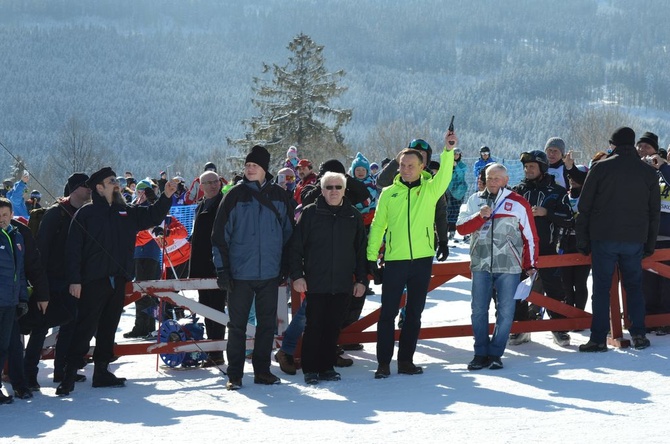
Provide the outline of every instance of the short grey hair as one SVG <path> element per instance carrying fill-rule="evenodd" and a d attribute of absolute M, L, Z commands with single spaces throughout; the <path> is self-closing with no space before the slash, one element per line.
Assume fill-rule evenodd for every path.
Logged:
<path fill-rule="evenodd" d="M 507 168 L 502 164 L 498 163 L 492 163 L 486 167 L 486 174 L 488 175 L 489 172 L 493 170 L 497 170 L 501 171 L 504 176 L 509 177 L 508 174 Z"/>
<path fill-rule="evenodd" d="M 346 179 L 345 175 L 341 173 L 332 172 L 328 171 L 330 172 L 326 172 L 321 178 L 320 181 L 320 185 L 322 189 L 325 188 L 326 183 L 330 180 L 335 179 L 339 182 L 340 182 L 344 189 L 345 187 L 346 189 Z"/>

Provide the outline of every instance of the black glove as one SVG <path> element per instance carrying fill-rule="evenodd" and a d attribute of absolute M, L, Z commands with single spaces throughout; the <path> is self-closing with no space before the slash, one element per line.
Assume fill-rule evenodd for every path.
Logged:
<path fill-rule="evenodd" d="M 28 311 L 28 304 L 25 302 L 19 302 L 16 307 L 16 313 L 17 319 L 18 319 L 24 316 Z"/>
<path fill-rule="evenodd" d="M 449 254 L 449 251 L 448 242 L 444 241 L 439 241 L 436 253 L 436 258 L 438 262 L 442 262 L 446 260 Z"/>
<path fill-rule="evenodd" d="M 164 231 L 163 227 L 159 226 L 155 226 L 152 231 L 152 234 L 157 237 L 159 236 L 163 236 L 164 235 Z"/>
<path fill-rule="evenodd" d="M 368 272 L 373 278 L 375 284 L 378 285 L 382 283 L 383 279 L 383 270 L 379 268 L 376 261 L 368 261 Z"/>
<path fill-rule="evenodd" d="M 577 251 L 582 254 L 582 255 L 587 256 L 591 253 L 591 249 L 590 242 L 586 241 L 578 241 L 576 247 Z"/>
<path fill-rule="evenodd" d="M 221 271 L 223 272 L 217 272 L 217 285 L 219 289 L 228 292 L 226 293 L 231 293 L 233 289 L 233 281 L 228 273 Z"/>

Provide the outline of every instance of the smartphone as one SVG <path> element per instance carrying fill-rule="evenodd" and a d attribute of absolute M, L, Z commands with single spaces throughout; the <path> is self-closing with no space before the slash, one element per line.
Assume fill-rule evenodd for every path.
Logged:
<path fill-rule="evenodd" d="M 286 183 L 286 175 L 284 174 L 278 174 L 278 182 L 279 184 L 283 184 Z"/>

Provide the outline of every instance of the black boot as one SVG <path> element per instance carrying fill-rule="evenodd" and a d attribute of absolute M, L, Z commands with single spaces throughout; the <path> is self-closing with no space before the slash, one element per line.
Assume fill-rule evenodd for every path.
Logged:
<path fill-rule="evenodd" d="M 75 379 L 77 375 L 77 369 L 66 366 L 64 373 L 63 378 L 56 390 L 56 395 L 61 396 L 67 396 L 73 391 L 75 386 Z"/>
<path fill-rule="evenodd" d="M 126 378 L 118 378 L 112 373 L 108 369 L 108 364 L 97 364 L 96 362 L 93 376 L 92 383 L 92 387 L 96 388 L 103 387 L 121 387 L 125 386 Z"/>

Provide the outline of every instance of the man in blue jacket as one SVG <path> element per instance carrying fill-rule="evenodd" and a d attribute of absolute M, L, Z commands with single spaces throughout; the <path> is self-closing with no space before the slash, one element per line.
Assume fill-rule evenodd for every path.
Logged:
<path fill-rule="evenodd" d="M 212 231 L 212 250 L 219 288 L 228 292 L 229 324 L 229 338 L 227 346 L 228 366 L 228 380 L 225 387 L 229 390 L 241 389 L 245 358 L 246 328 L 251 306 L 255 303 L 257 323 L 252 361 L 254 372 L 254 383 L 270 385 L 280 383 L 280 379 L 270 372 L 272 345 L 276 326 L 277 294 L 282 269 L 282 253 L 293 231 L 291 208 L 289 197 L 284 189 L 272 182 L 273 176 L 268 173 L 270 155 L 264 147 L 255 145 L 246 157 L 243 180 L 230 189 L 219 206 Z"/>
<path fill-rule="evenodd" d="M 19 231 L 12 226 L 13 208 L 11 202 L 5 198 L 0 198 L 0 369 L 4 368 L 8 353 L 12 332 L 18 332 L 18 326 L 17 319 L 28 311 L 28 297 L 24 267 L 24 253 L 25 249 L 23 239 Z M 14 398 L 3 394 L 0 386 L 0 404 L 10 404 Z"/>

